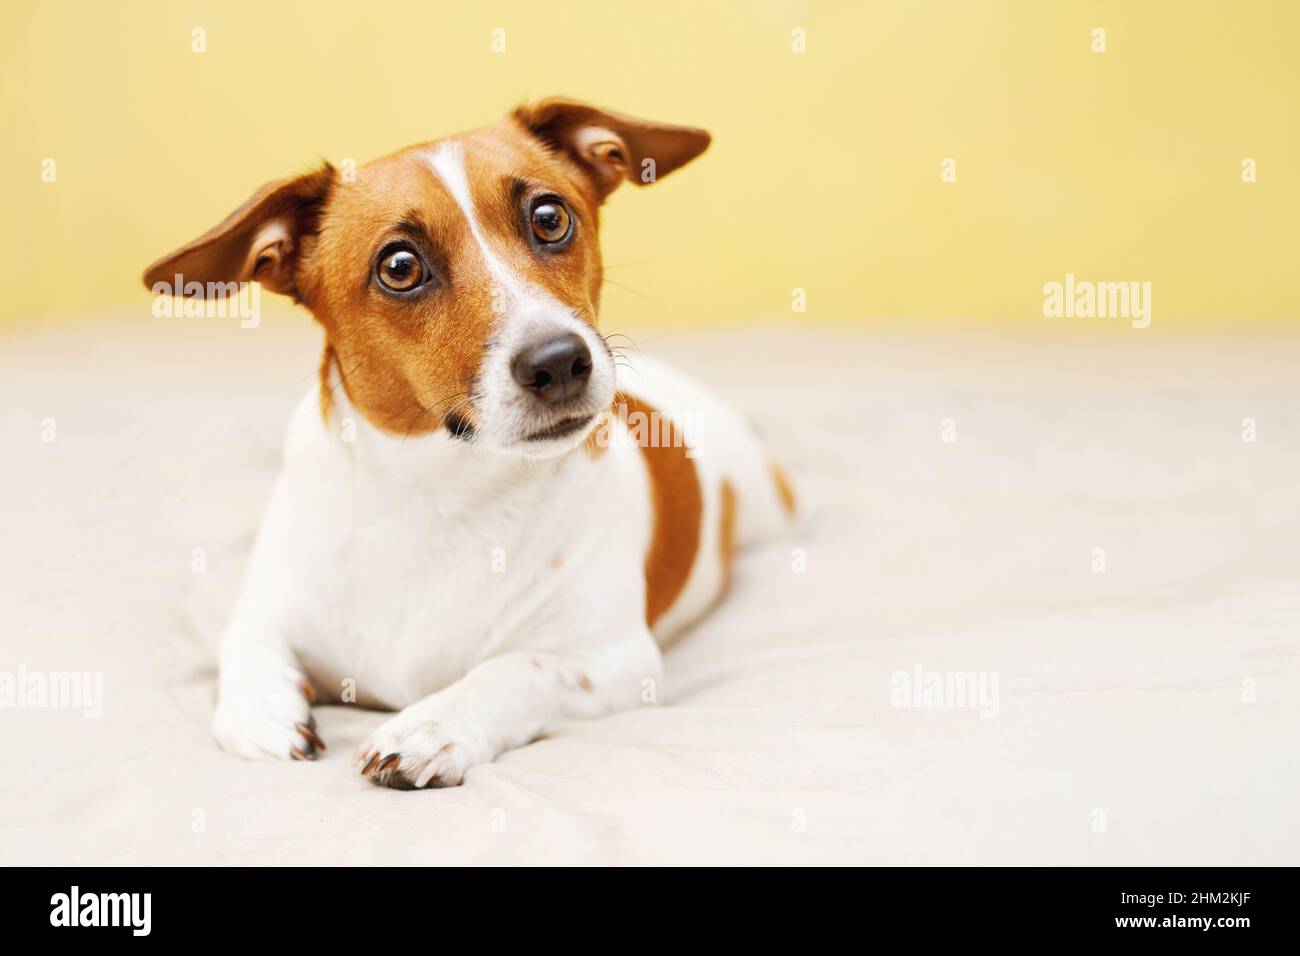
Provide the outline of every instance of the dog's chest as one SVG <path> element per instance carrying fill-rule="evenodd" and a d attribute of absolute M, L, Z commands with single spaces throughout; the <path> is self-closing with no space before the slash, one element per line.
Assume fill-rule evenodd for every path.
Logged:
<path fill-rule="evenodd" d="M 390 498 L 382 486 L 359 489 L 318 556 L 320 615 L 297 652 L 329 687 L 353 688 L 360 703 L 400 707 L 454 681 L 493 647 L 509 640 L 509 625 L 514 607 L 529 599 L 544 599 L 548 581 L 529 572 L 538 562 L 514 508 L 491 509 L 468 520 L 446 518 L 426 493 Z M 529 578 L 536 584 L 531 594 L 523 585 Z"/>
<path fill-rule="evenodd" d="M 647 515 L 621 501 L 620 483 L 585 459 L 577 459 L 544 482 L 505 482 L 489 489 L 478 488 L 474 507 L 450 501 L 445 483 L 389 483 L 370 475 L 349 475 L 320 505 L 331 518 L 318 524 L 319 538 L 301 555 L 312 571 L 307 587 L 318 597 L 315 621 L 294 640 L 294 649 L 316 683 L 329 694 L 373 706 L 402 707 L 452 683 L 481 660 L 566 630 L 565 618 L 592 606 L 592 593 L 613 595 L 640 584 L 641 565 L 635 559 L 611 561 L 613 537 L 624 554 L 639 548 Z"/>

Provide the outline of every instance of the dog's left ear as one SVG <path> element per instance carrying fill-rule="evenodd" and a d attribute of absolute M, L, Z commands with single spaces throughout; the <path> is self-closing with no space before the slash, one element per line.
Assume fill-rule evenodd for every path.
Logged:
<path fill-rule="evenodd" d="M 710 143 L 710 134 L 703 129 L 645 121 L 569 100 L 549 99 L 536 104 L 518 108 L 512 115 L 527 131 L 552 147 L 564 150 L 588 171 L 602 200 L 624 179 L 640 185 L 649 184 L 679 168 L 702 153 Z"/>

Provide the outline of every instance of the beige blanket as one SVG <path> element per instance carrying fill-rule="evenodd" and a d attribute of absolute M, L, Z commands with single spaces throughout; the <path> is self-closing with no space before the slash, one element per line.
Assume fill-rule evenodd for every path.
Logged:
<path fill-rule="evenodd" d="M 745 410 L 794 474 L 811 511 L 789 538 L 743 554 L 725 604 L 667 655 L 667 692 L 657 705 L 578 725 L 471 771 L 462 788 L 424 792 L 383 791 L 355 775 L 347 758 L 380 714 L 341 706 L 317 712 L 329 750 L 318 763 L 248 763 L 218 751 L 208 733 L 215 674 L 208 639 L 228 605 L 273 475 L 289 409 L 314 376 L 317 336 L 304 318 L 243 330 L 224 320 L 100 320 L 11 330 L 0 336 L 0 675 L 102 674 L 102 707 L 43 707 L 21 694 L 0 710 L 0 863 L 891 863 L 1300 864 L 1300 339 L 1187 341 L 1153 330 L 1102 329 L 1091 341 L 1049 325 L 1016 336 L 860 334 L 772 327 L 634 337 L 641 348 L 677 362 Z"/>

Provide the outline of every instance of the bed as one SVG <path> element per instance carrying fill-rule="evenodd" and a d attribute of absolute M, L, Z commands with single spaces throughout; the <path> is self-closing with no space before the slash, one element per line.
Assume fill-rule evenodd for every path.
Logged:
<path fill-rule="evenodd" d="M 0 346 L 2 672 L 102 674 L 102 716 L 71 707 L 10 706 L 0 709 L 0 863 L 9 864 L 1279 864 L 1300 863 L 1300 375 L 1300 337 L 1181 336 L 1174 330 L 1041 325 L 1011 332 L 804 329 L 776 322 L 702 331 L 632 331 L 632 341 L 690 371 L 744 411 L 791 473 L 806 510 L 791 535 L 740 555 L 731 592 L 713 615 L 670 648 L 660 700 L 633 711 L 574 725 L 471 771 L 461 788 L 404 793 L 371 786 L 349 765 L 352 749 L 384 715 L 344 705 L 316 711 L 328 750 L 317 763 L 246 762 L 217 750 L 207 730 L 216 689 L 212 638 L 229 604 L 273 477 L 289 410 L 314 378 L 319 336 L 303 317 L 268 318 L 255 330 L 221 320 L 100 317 L 11 327 Z M 947 691 L 924 694 L 933 675 Z"/>

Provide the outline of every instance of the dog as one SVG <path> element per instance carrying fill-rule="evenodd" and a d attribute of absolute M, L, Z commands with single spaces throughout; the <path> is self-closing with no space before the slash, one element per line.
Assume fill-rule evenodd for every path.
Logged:
<path fill-rule="evenodd" d="M 354 754 L 359 771 L 379 784 L 404 789 L 458 785 L 469 769 L 545 735 L 563 722 L 599 716 L 654 700 L 662 669 L 661 646 L 711 607 L 726 587 L 734 549 L 779 532 L 794 514 L 793 492 L 746 423 L 697 384 L 647 357 L 628 368 L 596 330 L 603 278 L 597 219 L 605 199 L 622 181 L 650 185 L 700 155 L 711 141 L 703 129 L 640 120 L 570 100 L 552 99 L 518 108 L 495 125 L 401 150 L 342 176 L 331 165 L 267 185 L 211 231 L 150 265 L 143 281 L 233 288 L 252 280 L 305 306 L 325 330 L 319 381 L 299 405 L 288 429 L 283 466 L 255 542 L 242 589 L 221 636 L 214 736 L 225 749 L 243 757 L 312 760 L 325 748 L 310 710 L 319 699 L 395 711 Z"/>

